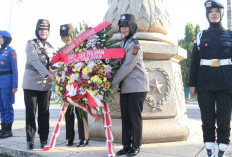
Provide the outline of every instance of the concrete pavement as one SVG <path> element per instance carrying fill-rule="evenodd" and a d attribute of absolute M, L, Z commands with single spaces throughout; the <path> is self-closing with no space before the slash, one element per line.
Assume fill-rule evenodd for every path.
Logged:
<path fill-rule="evenodd" d="M 47 157 L 45 156 L 54 157 L 107 157 L 107 151 L 105 145 L 105 141 L 90 140 L 89 146 L 81 148 L 76 147 L 78 140 L 74 140 L 74 144 L 71 148 L 66 146 L 65 133 L 65 124 L 66 123 L 62 122 L 60 134 L 57 139 L 56 148 L 49 151 L 44 151 L 40 148 L 40 144 L 38 134 L 36 134 L 35 145 L 35 149 L 30 151 L 26 148 L 25 118 L 25 111 L 17 109 L 15 112 L 15 121 L 13 125 L 13 137 L 5 139 L 0 139 L 0 153 L 6 156 L 23 157 Z M 187 141 L 170 142 L 160 143 L 143 144 L 141 148 L 141 152 L 136 156 L 141 157 L 205 157 L 205 151 L 203 148 L 202 138 L 201 123 L 200 118 L 199 109 L 195 101 L 187 104 L 187 114 L 190 119 L 191 126 L 193 126 L 195 130 L 193 134 L 189 137 Z M 50 131 L 49 135 L 51 136 L 55 125 L 57 121 L 60 112 L 59 110 L 60 106 L 55 105 L 50 108 Z M 115 152 L 122 148 L 121 143 L 114 143 Z M 232 146 L 228 146 L 230 147 L 226 153 L 227 157 L 232 157 Z M 91 124 L 91 118 L 90 121 Z"/>

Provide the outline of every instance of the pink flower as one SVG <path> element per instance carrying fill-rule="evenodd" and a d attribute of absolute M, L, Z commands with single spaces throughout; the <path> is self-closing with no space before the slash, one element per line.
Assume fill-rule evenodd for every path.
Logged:
<path fill-rule="evenodd" d="M 112 67 L 109 65 L 107 65 L 104 70 L 106 74 L 107 73 L 111 73 Z"/>
<path fill-rule="evenodd" d="M 112 77 L 110 73 L 108 73 L 106 74 L 107 78 L 111 78 Z"/>

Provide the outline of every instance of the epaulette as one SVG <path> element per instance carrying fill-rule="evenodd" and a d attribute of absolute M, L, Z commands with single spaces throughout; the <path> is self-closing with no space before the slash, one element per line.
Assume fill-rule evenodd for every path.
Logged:
<path fill-rule="evenodd" d="M 34 43 L 38 42 L 37 39 L 31 39 L 27 41 L 30 42 L 36 42 Z"/>
<path fill-rule="evenodd" d="M 132 38 L 129 39 L 129 42 L 133 41 L 135 44 L 139 44 L 139 42 L 137 38 L 132 37 Z"/>
<path fill-rule="evenodd" d="M 29 42 L 33 42 L 33 39 L 29 40 L 27 41 Z"/>
<path fill-rule="evenodd" d="M 8 46 L 7 49 L 7 50 L 11 52 L 15 52 L 15 51 L 12 47 Z"/>

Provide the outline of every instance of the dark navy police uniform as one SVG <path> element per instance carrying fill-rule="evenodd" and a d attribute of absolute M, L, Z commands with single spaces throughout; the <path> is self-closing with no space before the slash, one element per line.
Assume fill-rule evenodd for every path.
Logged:
<path fill-rule="evenodd" d="M 214 153 L 215 141 L 219 144 L 218 157 L 224 156 L 225 152 L 230 141 L 230 124 L 232 104 L 232 64 L 231 60 L 232 56 L 232 31 L 227 31 L 222 27 L 221 22 L 216 23 L 210 22 L 209 17 L 209 13 L 212 12 L 211 16 L 220 12 L 221 20 L 223 16 L 224 10 L 224 6 L 215 0 L 207 0 L 205 3 L 206 11 L 206 15 L 209 21 L 210 25 L 208 29 L 203 31 L 198 34 L 193 47 L 193 51 L 191 64 L 190 71 L 190 79 L 189 83 L 190 87 L 196 87 L 196 91 L 198 96 L 198 101 L 201 113 L 202 123 L 203 136 L 208 157 L 214 157 Z M 216 121 L 217 126 L 218 127 L 214 126 Z M 217 134 L 217 140 L 216 138 L 215 131 Z"/>

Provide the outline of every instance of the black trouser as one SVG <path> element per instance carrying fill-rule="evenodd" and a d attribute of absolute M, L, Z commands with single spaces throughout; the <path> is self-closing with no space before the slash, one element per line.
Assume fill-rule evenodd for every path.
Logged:
<path fill-rule="evenodd" d="M 136 147 L 141 146 L 142 142 L 142 117 L 141 113 L 143 109 L 143 104 L 147 94 L 147 92 L 138 92 L 136 93 L 131 93 L 121 94 L 120 97 L 121 114 L 122 118 L 122 144 L 125 146 L 130 146 L 131 144 Z"/>
<path fill-rule="evenodd" d="M 69 106 L 67 110 L 65 115 L 66 129 L 66 139 L 70 141 L 74 141 L 75 133 L 74 127 L 75 119 L 73 110 L 75 110 L 76 116 L 78 120 L 78 127 L 79 139 L 83 140 L 87 140 L 89 138 L 88 123 L 88 116 L 87 112 L 82 111 L 82 109 L 78 109 L 78 108 L 73 106 Z"/>
<path fill-rule="evenodd" d="M 204 142 L 215 142 L 215 129 L 216 129 L 217 135 L 217 143 L 220 143 L 229 144 L 230 140 L 229 141 L 230 133 L 230 124 L 231 114 L 232 104 L 231 97 L 232 99 L 232 94 L 227 91 L 202 91 L 198 92 L 198 102 L 200 107 L 202 123 L 203 134 Z M 215 122 L 217 122 L 217 129 L 215 127 Z"/>
<path fill-rule="evenodd" d="M 34 140 L 36 129 L 36 124 L 35 119 L 37 107 L 38 105 L 38 131 L 40 138 L 41 141 L 45 141 L 48 139 L 49 129 L 49 111 L 50 99 L 49 101 L 50 95 L 50 91 L 40 91 L 24 89 L 24 98 L 26 109 L 26 131 L 27 141 L 32 142 L 34 142 Z"/>

